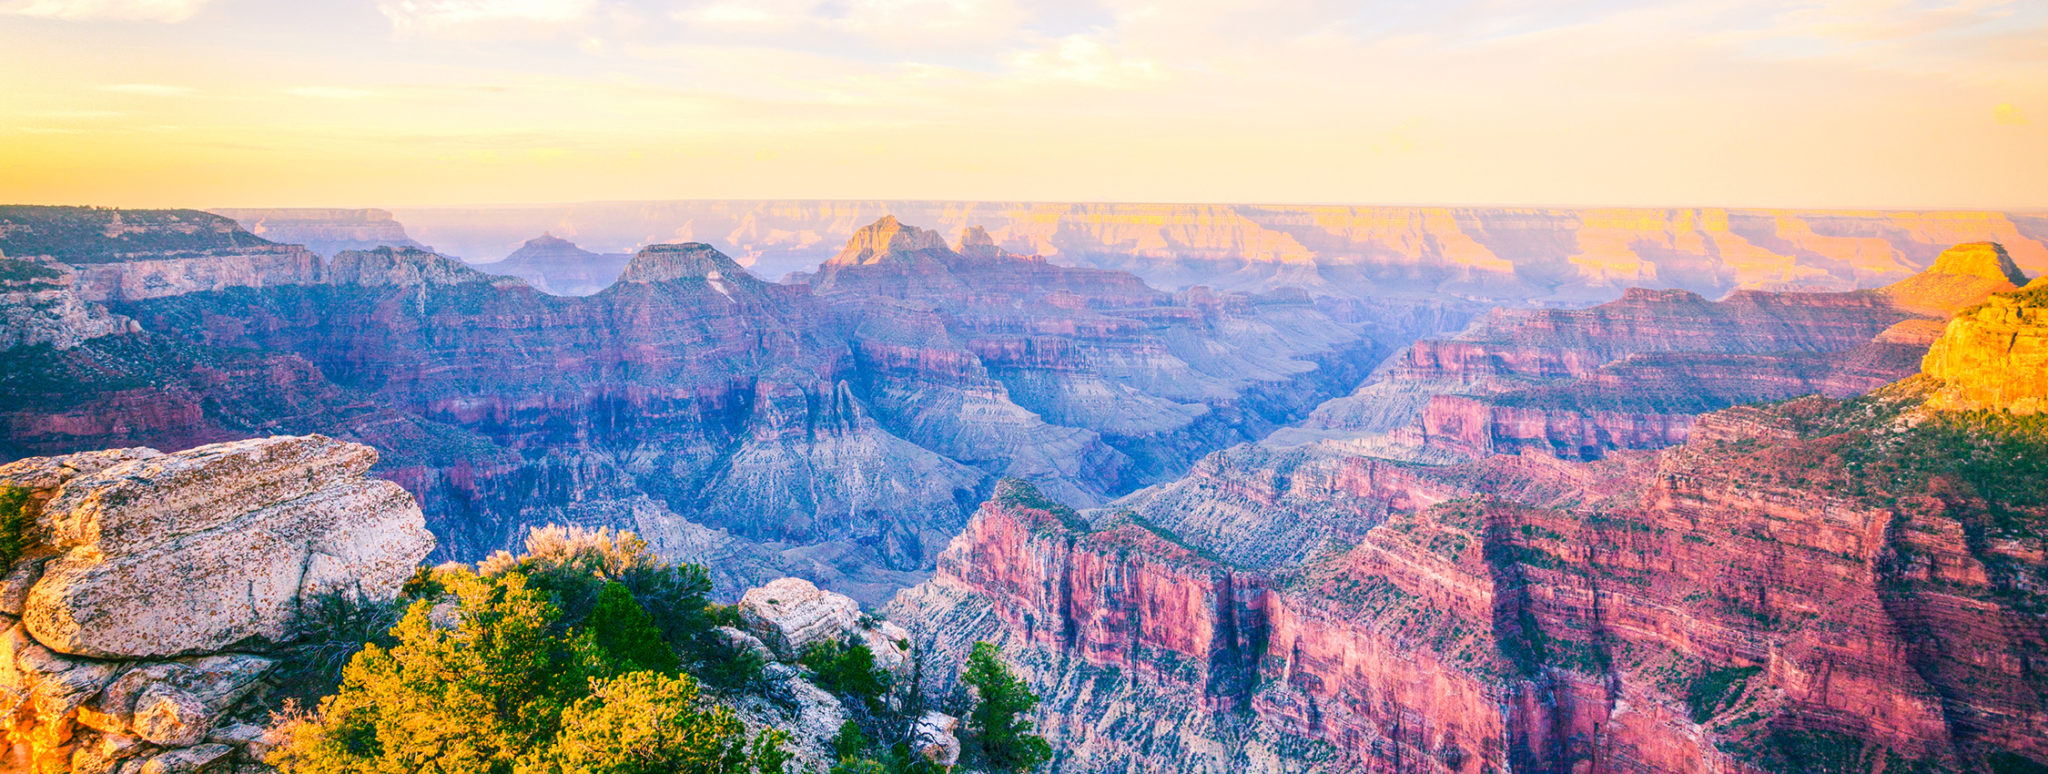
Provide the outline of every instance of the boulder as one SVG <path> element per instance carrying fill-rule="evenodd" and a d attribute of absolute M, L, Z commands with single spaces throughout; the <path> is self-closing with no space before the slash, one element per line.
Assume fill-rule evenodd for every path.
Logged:
<path fill-rule="evenodd" d="M 846 708 L 837 697 L 805 679 L 801 670 L 785 664 L 771 664 L 763 669 L 763 679 L 768 697 L 788 711 L 791 720 L 786 730 L 799 739 L 829 739 L 836 735 L 847 718 Z"/>
<path fill-rule="evenodd" d="M 142 763 L 136 770 L 137 774 L 201 774 L 220 770 L 228 764 L 232 749 L 225 744 L 209 743 L 192 747 L 169 751 L 155 756 Z M 123 774 L 129 770 L 124 765 Z"/>
<path fill-rule="evenodd" d="M 119 669 L 117 665 L 70 658 L 44 647 L 28 635 L 23 626 L 17 624 L 0 635 L 0 726 L 17 729 L 35 728 L 56 739 L 68 736 L 77 710 L 109 683 Z"/>
<path fill-rule="evenodd" d="M 740 612 L 747 629 L 762 640 L 780 659 L 789 660 L 797 658 L 810 646 L 819 643 L 840 641 L 856 628 L 860 615 L 859 605 L 847 596 L 819 589 L 808 581 L 787 576 L 746 592 L 740 601 Z"/>
<path fill-rule="evenodd" d="M 69 763 L 69 774 L 113 774 L 118 771 L 123 761 L 142 753 L 145 744 L 141 739 L 130 736 L 84 731 L 78 735 L 73 746 Z"/>
<path fill-rule="evenodd" d="M 203 740 L 211 729 L 212 720 L 204 702 L 190 693 L 167 683 L 154 683 L 145 688 L 133 705 L 132 723 L 138 736 L 152 743 L 172 747 L 190 746 Z"/>
<path fill-rule="evenodd" d="M 773 661 L 774 655 L 760 639 L 752 634 L 731 626 L 720 626 L 713 629 L 713 633 L 726 648 L 737 653 L 753 653 L 764 661 Z"/>
<path fill-rule="evenodd" d="M 910 745 L 914 752 L 928 761 L 941 767 L 951 767 L 957 764 L 961 753 L 961 743 L 958 737 L 960 722 L 957 717 L 934 711 L 928 711 L 913 723 L 909 733 Z"/>
<path fill-rule="evenodd" d="M 214 651 L 249 637 L 283 640 L 300 600 L 333 590 L 384 599 L 392 596 L 434 546 L 418 506 L 399 485 L 365 477 L 377 456 L 369 447 L 315 435 L 271 437 L 203 446 L 177 453 L 136 458 L 65 480 L 43 505 L 39 523 L 48 548 L 57 551 L 28 593 L 22 620 L 37 642 L 62 653 L 99 658 L 153 658 Z M 8 481 L 11 467 L 0 469 L 0 481 Z M 46 480 L 45 466 L 28 468 Z"/>

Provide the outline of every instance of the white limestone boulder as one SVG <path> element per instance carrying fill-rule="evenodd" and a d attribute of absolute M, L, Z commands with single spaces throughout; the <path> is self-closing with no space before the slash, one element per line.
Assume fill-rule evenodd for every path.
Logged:
<path fill-rule="evenodd" d="M 157 658 L 214 651 L 248 638 L 283 639 L 300 600 L 332 590 L 381 599 L 392 597 L 434 545 L 416 502 L 398 485 L 366 477 L 377 456 L 369 447 L 313 435 L 272 437 L 210 445 L 172 454 L 106 453 L 84 460 L 41 506 L 38 549 L 54 552 L 22 604 L 22 621 L 36 641 L 60 653 L 99 658 Z M 63 471 L 67 457 L 0 467 L 0 480 L 42 488 Z M 92 469 L 126 455 L 126 461 Z"/>
<path fill-rule="evenodd" d="M 795 660 L 814 644 L 841 641 L 856 628 L 860 615 L 859 604 L 847 596 L 819 589 L 809 581 L 792 577 L 785 577 L 746 592 L 740 602 L 740 613 L 748 631 L 758 637 L 782 660 Z"/>

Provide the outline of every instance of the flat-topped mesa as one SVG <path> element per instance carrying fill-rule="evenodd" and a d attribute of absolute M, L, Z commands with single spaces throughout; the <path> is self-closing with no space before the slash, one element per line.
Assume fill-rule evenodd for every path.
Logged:
<path fill-rule="evenodd" d="M 2001 244 L 1991 242 L 1959 244 L 1944 251 L 1929 269 L 1875 291 L 1900 308 L 1937 317 L 1947 317 L 1960 309 L 1980 303 L 1992 294 L 2010 291 L 2026 285 L 2028 280 Z"/>
<path fill-rule="evenodd" d="M 389 211 L 371 208 L 222 208 L 209 212 L 233 219 L 243 228 L 259 236 L 281 243 L 302 244 L 326 257 L 342 251 L 369 249 L 381 246 L 425 247 L 409 237 L 404 228 Z"/>
<path fill-rule="evenodd" d="M 231 288 L 310 284 L 319 281 L 320 257 L 300 246 L 273 243 L 242 230 L 228 218 L 192 210 L 118 210 L 80 207 L 0 206 L 0 252 L 22 258 L 39 258 L 72 266 L 77 274 L 74 292 L 87 301 L 135 301 Z"/>
<path fill-rule="evenodd" d="M 2002 409 L 2021 414 L 2048 413 L 2048 282 L 2037 281 L 2017 292 L 1993 295 L 1984 303 L 1958 312 L 1922 361 L 1922 372 L 1943 384 L 1927 403 L 1930 407 L 1949 410 Z"/>
<path fill-rule="evenodd" d="M 628 263 L 619 279 L 619 283 L 659 283 L 680 280 L 699 280 L 711 282 L 753 281 L 752 275 L 730 258 L 706 243 L 685 243 L 647 245 Z"/>
<path fill-rule="evenodd" d="M 481 283 L 503 288 L 525 286 L 522 280 L 488 274 L 470 267 L 452 258 L 416 248 L 387 246 L 369 250 L 345 251 L 336 255 L 328 267 L 327 284 L 384 287 L 442 286 Z"/>
<path fill-rule="evenodd" d="M 952 252 L 938 233 L 902 224 L 892 215 L 882 218 L 856 232 L 841 252 L 827 263 L 834 265 L 862 265 L 880 263 L 894 257 L 903 257 L 930 250 Z"/>

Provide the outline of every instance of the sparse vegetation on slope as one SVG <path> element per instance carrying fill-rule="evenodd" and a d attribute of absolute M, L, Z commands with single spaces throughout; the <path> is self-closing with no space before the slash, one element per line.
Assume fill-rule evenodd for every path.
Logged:
<path fill-rule="evenodd" d="M 525 556 L 496 555 L 477 571 L 453 565 L 415 579 L 407 591 L 418 595 L 389 635 L 389 644 L 369 642 L 343 668 L 339 690 L 314 709 L 289 713 L 279 729 L 284 740 L 269 760 L 288 774 L 429 770 L 523 774 L 678 772 L 765 774 L 785 769 L 787 736 L 773 729 L 750 735 L 733 711 L 704 699 L 696 679 L 682 669 L 712 661 L 710 629 L 731 617 L 730 609 L 708 603 L 704 568 L 662 564 L 631 534 L 553 528 L 535 532 Z"/>

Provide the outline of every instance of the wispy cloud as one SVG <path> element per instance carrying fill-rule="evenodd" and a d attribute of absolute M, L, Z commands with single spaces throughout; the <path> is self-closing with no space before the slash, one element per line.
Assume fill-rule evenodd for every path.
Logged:
<path fill-rule="evenodd" d="M 158 97 L 175 97 L 196 94 L 198 89 L 186 86 L 147 83 L 125 83 L 103 85 L 99 87 L 100 90 L 114 93 Z"/>
<path fill-rule="evenodd" d="M 164 22 L 180 22 L 192 17 L 211 0 L 0 0 L 0 14 L 82 21 L 95 20 Z"/>
<path fill-rule="evenodd" d="M 461 36 L 540 32 L 550 27 L 587 19 L 597 8 L 596 0 L 379 0 L 377 7 L 400 33 L 447 34 Z"/>
<path fill-rule="evenodd" d="M 293 86 L 282 89 L 282 93 L 292 96 L 314 99 L 339 100 L 353 100 L 376 96 L 377 91 L 354 88 L 322 86 Z"/>
<path fill-rule="evenodd" d="M 1995 106 L 1992 112 L 1994 121 L 2000 125 L 2015 126 L 2024 126 L 2032 123 L 2023 112 L 2014 105 L 2007 103 L 2003 103 Z"/>
<path fill-rule="evenodd" d="M 57 120 L 76 120 L 80 121 L 118 118 L 126 115 L 124 111 L 106 110 L 49 110 L 32 112 L 27 115 L 37 118 Z"/>

